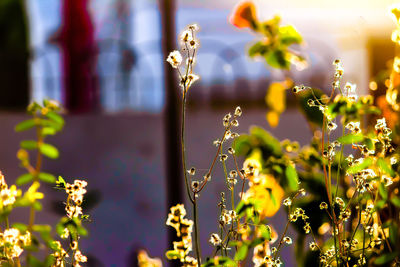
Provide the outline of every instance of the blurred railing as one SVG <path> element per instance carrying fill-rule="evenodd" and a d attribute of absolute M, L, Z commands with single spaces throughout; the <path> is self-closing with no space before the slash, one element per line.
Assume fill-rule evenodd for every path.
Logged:
<path fill-rule="evenodd" d="M 161 53 L 161 44 L 159 40 L 133 44 L 118 39 L 106 39 L 98 41 L 97 72 L 92 74 L 99 82 L 102 108 L 106 111 L 115 112 L 128 110 L 150 112 L 159 112 L 163 109 L 164 101 L 163 64 L 166 64 Z M 199 49 L 195 71 L 201 78 L 199 82 L 191 88 L 188 101 L 190 105 L 222 105 L 235 103 L 245 105 L 263 105 L 265 93 L 271 80 L 279 80 L 283 78 L 282 73 L 278 70 L 268 70 L 263 61 L 256 61 L 248 58 L 245 52 L 246 42 L 225 43 L 220 40 L 203 38 Z M 35 48 L 32 62 L 33 80 L 33 98 L 38 99 L 46 97 L 61 99 L 62 78 L 60 53 L 57 47 L 47 44 L 42 47 Z M 327 82 L 321 69 L 329 69 L 330 61 L 324 58 L 333 56 L 322 53 L 319 60 L 314 54 L 312 59 L 317 66 L 302 73 L 292 72 L 293 77 L 300 82 L 322 86 Z M 35 68 L 41 68 L 43 75 L 39 71 L 35 73 Z"/>

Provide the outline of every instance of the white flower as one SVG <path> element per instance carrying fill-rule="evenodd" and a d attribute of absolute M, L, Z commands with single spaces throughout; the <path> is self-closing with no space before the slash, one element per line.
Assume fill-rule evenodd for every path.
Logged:
<path fill-rule="evenodd" d="M 285 236 L 282 241 L 287 244 L 292 244 L 292 240 L 289 236 Z"/>
<path fill-rule="evenodd" d="M 332 131 L 336 129 L 337 128 L 337 124 L 331 121 L 330 120 L 327 124 L 327 127 L 329 131 Z"/>
<path fill-rule="evenodd" d="M 395 57 L 394 59 L 393 66 L 393 70 L 398 73 L 400 73 L 400 57 Z"/>
<path fill-rule="evenodd" d="M 286 198 L 283 202 L 283 205 L 287 206 L 291 206 L 292 202 L 290 198 Z"/>
<path fill-rule="evenodd" d="M 184 43 L 187 43 L 191 41 L 192 39 L 193 41 L 193 36 L 191 31 L 190 30 L 186 30 L 182 32 L 180 36 L 180 40 Z"/>
<path fill-rule="evenodd" d="M 347 82 L 345 86 L 345 87 L 347 94 L 348 99 L 354 101 L 356 100 L 358 96 L 357 97 L 356 90 L 356 84 L 352 84 L 348 82 Z"/>
<path fill-rule="evenodd" d="M 192 73 L 188 75 L 187 75 L 186 79 L 182 79 L 181 83 L 179 84 L 183 87 L 186 87 L 186 90 L 196 81 L 200 78 L 198 75 Z"/>
<path fill-rule="evenodd" d="M 172 52 L 170 52 L 169 56 L 168 56 L 166 61 L 170 63 L 173 68 L 177 68 L 181 64 L 182 60 L 182 57 L 179 51 L 175 50 Z"/>
<path fill-rule="evenodd" d="M 190 24 L 192 25 L 188 25 L 188 29 L 190 30 L 197 31 L 199 30 L 199 26 L 196 24 Z"/>
<path fill-rule="evenodd" d="M 214 233 L 212 233 L 209 240 L 210 243 L 215 246 L 220 245 L 222 241 L 218 234 Z"/>

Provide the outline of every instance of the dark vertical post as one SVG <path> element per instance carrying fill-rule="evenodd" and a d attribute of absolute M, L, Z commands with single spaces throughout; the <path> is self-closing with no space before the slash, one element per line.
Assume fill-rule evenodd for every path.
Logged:
<path fill-rule="evenodd" d="M 164 114 L 164 118 L 166 139 L 166 153 L 166 169 L 167 179 L 166 183 L 167 187 L 167 206 L 168 208 L 184 201 L 182 187 L 183 183 L 180 147 L 180 138 L 179 109 L 180 105 L 179 90 L 177 86 L 177 75 L 168 63 L 164 63 L 165 90 L 166 101 Z M 165 60 L 170 51 L 176 50 L 175 25 L 175 0 L 159 0 L 160 11 L 161 15 L 162 35 L 162 45 L 163 57 Z M 171 246 L 172 241 L 176 239 L 176 232 L 171 228 L 169 228 L 168 236 L 169 246 Z M 171 266 L 179 266 L 179 263 L 171 263 Z"/>
<path fill-rule="evenodd" d="M 98 87 L 95 75 L 96 61 L 97 50 L 94 37 L 94 26 L 89 13 L 88 7 L 90 0 L 63 0 L 62 13 L 62 26 L 60 40 L 62 50 L 63 70 L 64 78 L 63 95 L 66 108 L 70 111 L 75 112 L 90 111 L 97 107 L 99 100 Z"/>
<path fill-rule="evenodd" d="M 29 101 L 29 44 L 28 23 L 24 1 L 20 0 L 0 0 L 0 109 L 25 109 Z"/>

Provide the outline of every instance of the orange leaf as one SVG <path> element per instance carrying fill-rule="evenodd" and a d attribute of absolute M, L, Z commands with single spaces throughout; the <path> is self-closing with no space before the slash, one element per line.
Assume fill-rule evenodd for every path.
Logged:
<path fill-rule="evenodd" d="M 251 27 L 249 28 L 255 29 L 257 24 L 256 9 L 256 8 L 253 2 L 249 1 L 244 1 L 237 4 L 229 20 L 230 23 L 239 28 L 244 28 Z"/>

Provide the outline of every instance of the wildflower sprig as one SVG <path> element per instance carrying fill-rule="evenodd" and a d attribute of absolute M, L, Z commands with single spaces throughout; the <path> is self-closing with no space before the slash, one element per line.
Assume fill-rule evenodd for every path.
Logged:
<path fill-rule="evenodd" d="M 3 175 L 0 171 L 0 223 L 5 223 L 4 231 L 0 227 L 0 266 L 66 266 L 67 262 L 72 266 L 80 267 L 80 262 L 84 262 L 88 259 L 81 253 L 78 247 L 79 237 L 88 233 L 81 225 L 81 221 L 88 216 L 82 216 L 78 206 L 82 205 L 84 190 L 71 190 L 68 207 L 73 202 L 76 209 L 70 214 L 73 218 L 62 218 L 56 229 L 59 234 L 65 238 L 69 238 L 70 249 L 66 250 L 62 249 L 61 244 L 53 238 L 52 227 L 46 224 L 39 224 L 35 222 L 36 213 L 42 209 L 42 204 L 38 201 L 45 198 L 43 193 L 39 191 L 42 182 L 57 185 L 55 175 L 43 172 L 44 157 L 54 159 L 59 156 L 58 148 L 44 141 L 48 136 L 56 134 L 63 128 L 64 120 L 60 114 L 61 109 L 57 101 L 46 100 L 41 104 L 34 102 L 28 106 L 28 114 L 33 117 L 20 123 L 14 128 L 18 132 L 35 129 L 38 140 L 28 140 L 22 141 L 17 156 L 22 167 L 26 169 L 26 173 L 17 178 L 16 185 L 8 186 Z M 8 216 L 15 207 L 30 207 L 28 224 L 18 222 L 9 222 Z M 16 188 L 31 183 L 26 191 Z M 53 254 L 42 253 L 45 248 L 53 250 Z M 71 261 L 66 261 L 69 252 L 73 253 Z M 30 151 L 35 152 L 36 159 L 32 161 Z M 45 254 L 43 259 L 37 257 Z M 63 181 L 64 189 L 66 184 Z M 38 252 L 38 256 L 34 255 Z"/>
<path fill-rule="evenodd" d="M 191 237 L 193 225 L 193 221 L 185 218 L 186 214 L 186 211 L 183 204 L 178 204 L 170 208 L 170 213 L 168 214 L 168 218 L 166 222 L 167 225 L 172 227 L 176 230 L 177 236 L 181 239 L 178 241 L 174 241 L 173 244 L 174 249 L 166 252 L 166 257 L 171 260 L 174 259 L 179 259 L 184 266 L 197 266 L 198 264 L 197 260 L 190 256 L 189 257 L 189 253 L 192 249 L 192 237 Z"/>
<path fill-rule="evenodd" d="M 197 201 L 200 193 L 211 179 L 214 168 L 218 158 L 219 158 L 223 165 L 226 180 L 232 193 L 232 201 L 234 197 L 234 186 L 235 182 L 234 177 L 228 177 L 228 174 L 225 163 L 228 157 L 228 154 L 223 153 L 223 144 L 229 140 L 233 140 L 240 135 L 236 133 L 231 129 L 239 125 L 238 118 L 243 113 L 239 106 L 234 111 L 233 115 L 227 114 L 223 119 L 224 131 L 222 137 L 214 142 L 217 147 L 217 151 L 207 172 L 203 175 L 203 179 L 199 180 L 192 179 L 196 172 L 196 168 L 192 166 L 189 170 L 186 165 L 185 134 L 185 128 L 186 100 L 189 89 L 192 85 L 199 77 L 193 73 L 193 69 L 196 59 L 196 53 L 199 43 L 195 35 L 199 28 L 196 24 L 192 24 L 185 29 L 180 36 L 180 43 L 182 52 L 186 57 L 185 65 L 181 70 L 181 65 L 184 60 L 182 54 L 177 50 L 170 53 L 167 60 L 173 68 L 177 69 L 179 77 L 179 83 L 182 88 L 183 97 L 182 101 L 181 140 L 183 171 L 187 195 L 193 206 L 194 228 L 194 236 L 196 251 L 197 264 L 201 265 L 201 256 L 197 220 L 198 216 L 197 211 Z M 234 149 L 230 147 L 227 153 L 234 155 Z"/>
<path fill-rule="evenodd" d="M 332 233 L 334 240 L 333 246 L 320 255 L 320 263 L 327 266 L 333 263 L 338 264 L 345 264 L 348 260 L 359 256 L 356 266 L 365 265 L 367 254 L 370 258 L 376 250 L 375 244 L 382 244 L 382 240 L 387 241 L 385 246 L 380 246 L 379 251 L 387 249 L 390 253 L 392 249 L 379 218 L 379 209 L 372 211 L 375 216 L 371 216 L 365 219 L 366 215 L 371 214 L 371 209 L 367 212 L 361 209 L 371 197 L 375 204 L 381 196 L 385 200 L 387 195 L 384 188 L 385 183 L 390 185 L 394 173 L 390 166 L 386 157 L 394 151 L 391 141 L 392 130 L 387 126 L 384 118 L 376 121 L 373 131 L 363 131 L 360 122 L 363 115 L 368 114 L 377 114 L 377 109 L 372 106 L 373 101 L 370 96 L 358 97 L 356 93 L 354 84 L 346 83 L 342 90 L 339 82 L 344 72 L 339 60 L 334 61 L 335 71 L 331 94 L 327 100 L 321 101 L 312 94 L 315 98 L 307 103 L 311 106 L 317 106 L 324 116 L 321 139 L 322 156 L 326 159 L 321 161 L 328 201 L 320 203 L 320 208 L 326 211 L 331 221 Z M 342 131 L 342 136 L 331 143 L 330 135 L 338 126 L 332 121 L 341 115 Z M 346 157 L 345 164 L 341 160 L 345 158 L 343 147 L 348 144 L 362 156 L 356 159 L 352 154 Z M 368 224 L 375 218 L 376 234 L 367 245 L 365 232 L 372 233 L 372 227 Z M 348 199 L 347 203 L 338 196 L 341 183 Z M 333 168 L 336 168 L 336 188 L 333 192 Z M 362 244 L 355 239 L 359 231 L 362 232 Z M 335 147 L 342 147 L 338 156 L 335 152 Z M 359 211 L 357 218 L 353 217 L 356 207 Z M 351 225 L 351 231 L 346 231 L 346 225 Z M 302 91 L 295 87 L 294 92 L 298 93 Z M 306 90 L 314 90 L 310 88 L 301 87 Z M 360 225 L 365 230 L 359 230 Z M 355 218 L 356 224 L 352 222 Z M 360 245 L 362 245 L 360 254 Z"/>

